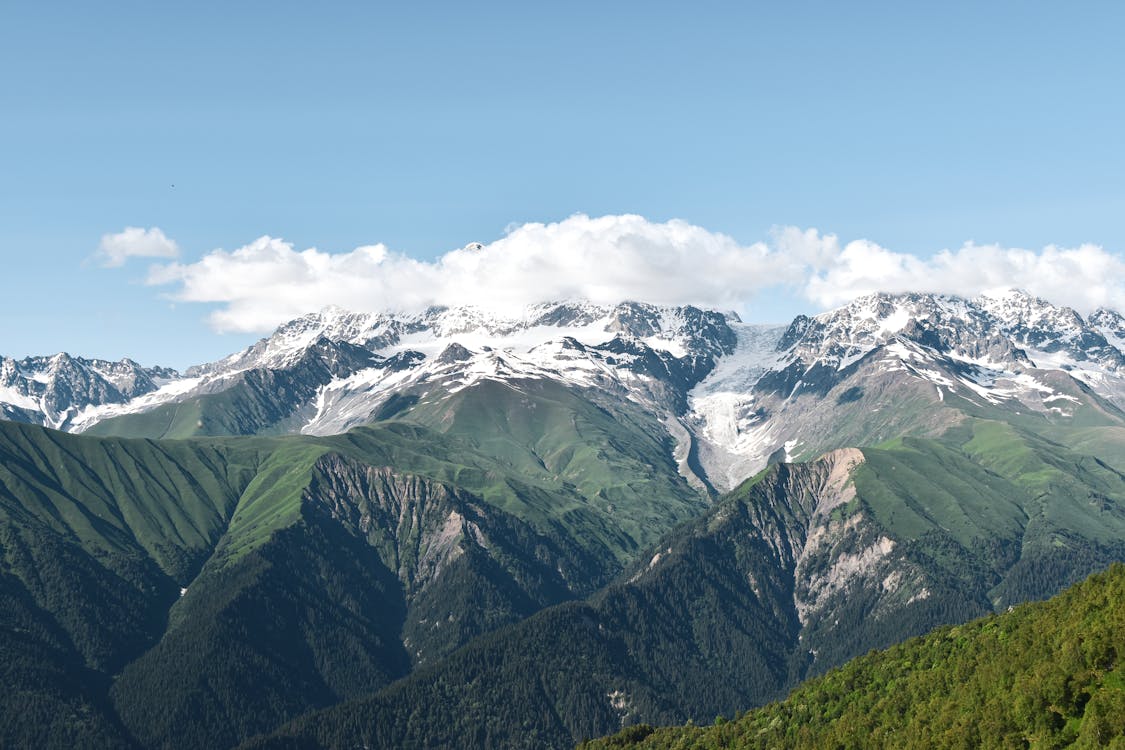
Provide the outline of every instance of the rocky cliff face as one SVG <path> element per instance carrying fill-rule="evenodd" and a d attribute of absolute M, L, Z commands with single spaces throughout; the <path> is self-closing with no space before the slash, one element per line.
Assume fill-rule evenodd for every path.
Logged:
<path fill-rule="evenodd" d="M 863 642 L 872 622 L 902 616 L 904 610 L 929 598 L 927 572 L 908 557 L 902 543 L 877 520 L 869 508 L 857 495 L 854 474 L 865 462 L 864 454 L 856 449 L 840 449 L 808 463 L 776 466 L 733 501 L 728 501 L 711 515 L 704 529 L 697 530 L 728 548 L 724 556 L 737 564 L 739 573 L 759 603 L 786 625 L 793 657 L 801 670 L 814 669 L 820 653 L 829 643 L 834 646 L 821 658 L 835 664 L 841 651 L 833 644 Z M 658 554 L 634 578 L 635 582 L 659 573 L 661 565 L 677 565 L 674 545 Z"/>
<path fill-rule="evenodd" d="M 534 611 L 585 593 L 596 576 L 579 545 L 562 537 L 539 533 L 527 524 L 450 485 L 387 467 L 373 467 L 333 454 L 327 454 L 316 463 L 312 479 L 302 498 L 308 513 L 328 516 L 375 549 L 383 564 L 398 578 L 408 607 L 403 627 L 404 643 L 416 663 L 424 663 L 453 650 L 476 635 L 530 615 Z"/>

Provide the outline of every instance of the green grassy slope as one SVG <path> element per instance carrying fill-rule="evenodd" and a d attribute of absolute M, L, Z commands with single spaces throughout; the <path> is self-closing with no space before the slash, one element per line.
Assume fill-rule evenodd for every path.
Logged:
<path fill-rule="evenodd" d="M 994 420 L 969 420 L 947 432 L 940 440 L 898 439 L 864 451 L 867 460 L 854 478 L 861 496 L 892 537 L 911 540 L 919 552 L 966 583 L 978 581 L 992 608 L 1002 608 L 1011 603 L 1049 596 L 1085 574 L 1125 556 L 1125 474 L 1093 455 L 1078 452 L 1035 432 Z"/>
<path fill-rule="evenodd" d="M 438 455 L 449 456 L 450 463 L 466 465 L 470 472 L 442 477 L 481 494 L 490 503 L 532 523 L 559 524 L 579 541 L 603 544 L 621 565 L 677 523 L 696 516 L 708 506 L 708 499 L 686 483 L 673 459 L 671 439 L 659 421 L 626 401 L 605 409 L 590 399 L 591 395 L 547 380 L 529 380 L 516 383 L 485 381 L 447 397 L 426 399 L 397 416 L 401 423 L 424 425 L 448 439 Z"/>
<path fill-rule="evenodd" d="M 618 568 L 670 527 L 703 511 L 709 500 L 680 477 L 666 431 L 658 421 L 627 401 L 614 405 L 611 410 L 596 405 L 587 394 L 551 381 L 535 380 L 507 383 L 486 380 L 451 395 L 440 391 L 421 398 L 402 398 L 402 407 L 384 410 L 395 417 L 381 424 L 418 424 L 438 434 L 395 428 L 388 445 L 371 445 L 375 441 L 347 437 L 309 440 L 369 461 L 381 456 L 388 464 L 424 473 L 481 494 L 489 503 L 541 527 L 556 526 L 597 547 Z M 234 435 L 271 435 L 292 427 L 295 416 L 277 413 L 271 388 L 285 387 L 284 383 L 259 384 L 250 380 L 222 392 L 136 414 L 103 421 L 90 429 L 89 435 L 165 438 Z"/>
<path fill-rule="evenodd" d="M 1125 566 L 1118 564 L 1046 602 L 1021 606 L 1013 611 L 937 631 L 882 652 L 871 653 L 798 688 L 787 699 L 709 728 L 670 728 L 632 727 L 613 737 L 584 744 L 587 750 L 621 747 L 687 750 L 691 748 L 858 748 L 1125 747 L 1125 675 L 1121 662 L 1125 633 Z"/>
<path fill-rule="evenodd" d="M 274 535 L 268 542 L 218 570 L 205 572 L 176 606 L 173 624 L 157 646 L 127 666 L 112 686 L 111 700 L 125 724 L 143 745 L 161 747 L 227 747 L 311 709 L 367 695 L 412 671 L 418 649 L 429 648 L 438 657 L 487 630 L 521 619 L 559 598 L 535 600 L 549 593 L 504 567 L 504 560 L 467 547 L 421 595 L 410 595 L 387 559 L 364 539 L 328 519 L 306 512 L 301 522 Z M 508 548 L 509 552 L 533 559 L 529 549 Z"/>
<path fill-rule="evenodd" d="M 124 669 L 114 682 L 110 697 L 128 729 L 147 747 L 227 747 L 305 711 L 369 693 L 408 673 L 415 665 L 441 657 L 476 636 L 573 596 L 565 579 L 585 576 L 583 551 L 568 539 L 537 534 L 527 525 L 452 487 L 390 469 L 371 467 L 330 452 L 315 462 L 301 491 L 296 520 L 255 544 L 223 545 L 171 611 L 169 626 L 158 644 Z M 245 520 L 233 524 L 228 538 L 240 537 Z"/>
<path fill-rule="evenodd" d="M 243 490 L 257 471 L 262 445 L 237 443 L 216 444 L 181 442 L 158 443 L 145 440 L 95 440 L 34 427 L 0 421 L 0 510 L 11 523 L 37 525 L 77 542 L 88 554 L 142 551 L 156 561 L 166 573 L 181 581 L 195 572 L 222 533 Z"/>

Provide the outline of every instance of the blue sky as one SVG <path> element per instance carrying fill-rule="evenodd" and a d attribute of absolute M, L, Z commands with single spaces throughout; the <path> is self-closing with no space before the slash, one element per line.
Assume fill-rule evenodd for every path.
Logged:
<path fill-rule="evenodd" d="M 1113 262 L 1125 248 L 1125 50 L 1120 43 L 1125 7 L 1118 3 L 802 3 L 325 3 L 10 3 L 0 7 L 0 245 L 5 292 L 0 297 L 0 353 L 17 356 L 58 351 L 182 366 L 226 354 L 259 336 L 250 322 L 218 335 L 215 313 L 237 308 L 242 298 L 186 291 L 191 272 L 157 285 L 144 283 L 156 258 L 134 258 L 109 269 L 95 255 L 102 237 L 131 227 L 158 228 L 178 247 L 180 265 L 190 268 L 220 247 L 232 252 L 266 235 L 331 256 L 376 243 L 425 263 L 471 241 L 496 242 L 514 225 L 636 213 L 659 225 L 677 218 L 752 249 L 778 227 L 814 228 L 846 245 L 863 238 L 898 255 L 924 258 L 971 242 L 1008 248 L 1101 246 Z M 754 319 L 781 320 L 836 300 L 787 277 L 784 286 L 740 285 L 741 309 Z"/>

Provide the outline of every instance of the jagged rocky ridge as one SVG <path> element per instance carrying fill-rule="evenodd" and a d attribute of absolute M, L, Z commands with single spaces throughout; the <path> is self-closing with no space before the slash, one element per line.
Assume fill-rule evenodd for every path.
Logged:
<path fill-rule="evenodd" d="M 182 379 L 124 405 L 92 406 L 66 423 L 66 429 L 107 434 L 181 437 L 197 434 L 250 434 L 296 432 L 333 435 L 393 412 L 398 405 L 454 392 L 484 380 L 553 379 L 578 388 L 599 389 L 617 397 L 640 399 L 660 413 L 684 410 L 687 390 L 711 370 L 717 358 L 732 352 L 736 341 L 728 316 L 691 307 L 665 308 L 636 303 L 607 306 L 567 303 L 535 306 L 514 317 L 497 317 L 472 308 L 435 308 L 418 315 L 360 314 L 330 309 L 292 321 L 255 345 L 220 362 L 189 369 Z M 230 416 L 233 411 L 247 415 L 240 419 Z"/>
<path fill-rule="evenodd" d="M 145 368 L 130 359 L 113 362 L 96 359 L 85 359 L 60 353 L 50 357 L 28 357 L 18 361 L 8 357 L 0 358 L 0 417 L 13 421 L 42 424 L 53 427 L 65 427 L 82 409 L 107 405 L 122 405 L 178 379 L 180 374 L 169 368 Z"/>

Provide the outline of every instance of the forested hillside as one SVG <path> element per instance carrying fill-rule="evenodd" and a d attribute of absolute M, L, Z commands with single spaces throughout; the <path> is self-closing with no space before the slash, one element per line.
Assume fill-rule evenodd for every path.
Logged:
<path fill-rule="evenodd" d="M 730 718 L 715 717 L 714 726 L 653 729 L 646 725 L 633 726 L 614 736 L 581 745 L 584 750 L 633 747 L 651 750 L 730 748 L 858 748 L 1125 747 L 1125 671 L 1122 660 L 1125 643 L 1125 566 L 1118 563 L 1046 602 L 1023 605 L 1007 612 L 938 631 L 883 651 L 870 653 L 801 686 L 783 701 Z"/>

